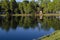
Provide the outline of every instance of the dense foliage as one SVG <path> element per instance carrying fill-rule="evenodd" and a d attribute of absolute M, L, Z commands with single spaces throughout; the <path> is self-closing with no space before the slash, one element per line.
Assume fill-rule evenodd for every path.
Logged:
<path fill-rule="evenodd" d="M 59 3 L 60 5 L 60 0 L 56 0 L 50 1 L 52 0 L 45 0 L 47 1 L 43 0 L 36 0 L 38 1 L 32 0 L 33 1 L 24 0 L 21 2 L 16 2 L 16 0 L 0 0 L 0 14 L 4 14 L 8 12 L 10 14 L 17 14 L 15 13 L 19 14 L 17 13 L 21 14 L 24 13 L 29 14 L 33 13 L 32 14 L 40 11 L 40 10 L 44 12 L 42 13 L 49 13 L 47 12 L 51 13 L 52 11 L 52 13 L 58 11 L 60 11 L 60 7 Z"/>

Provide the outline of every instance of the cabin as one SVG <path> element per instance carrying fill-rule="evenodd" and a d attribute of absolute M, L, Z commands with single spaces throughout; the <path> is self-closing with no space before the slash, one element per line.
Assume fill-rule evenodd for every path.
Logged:
<path fill-rule="evenodd" d="M 43 15 L 42 11 L 39 12 L 40 16 L 40 19 L 44 18 L 43 17 L 42 13 Z"/>

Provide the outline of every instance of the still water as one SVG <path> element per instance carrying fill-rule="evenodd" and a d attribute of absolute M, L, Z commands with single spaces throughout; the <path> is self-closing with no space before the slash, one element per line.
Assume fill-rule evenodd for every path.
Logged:
<path fill-rule="evenodd" d="M 48 29 L 50 30 L 45 30 L 42 28 L 38 29 L 40 28 L 37 27 L 33 29 L 31 28 L 27 29 L 22 28 L 24 27 L 19 27 L 19 25 L 15 30 L 11 28 L 10 28 L 8 32 L 7 33 L 4 29 L 3 31 L 0 27 L 0 40 L 30 40 L 35 39 L 42 36 L 49 34 L 55 31 L 54 30 L 53 28 Z"/>
<path fill-rule="evenodd" d="M 37 19 L 39 20 L 35 19 L 34 19 L 30 17 L 31 18 L 23 17 L 25 18 L 21 17 L 19 20 L 19 17 L 15 17 L 14 19 L 14 17 L 10 18 L 2 18 L 4 17 L 0 18 L 0 40 L 29 40 L 36 39 L 45 35 L 51 34 L 52 33 L 56 30 L 60 29 L 59 28 L 60 22 L 59 24 L 59 19 L 55 19 L 55 20 L 47 18 L 44 18 L 42 22 L 40 21 L 42 20 Z M 57 26 L 57 27 L 56 28 L 56 26 Z"/>

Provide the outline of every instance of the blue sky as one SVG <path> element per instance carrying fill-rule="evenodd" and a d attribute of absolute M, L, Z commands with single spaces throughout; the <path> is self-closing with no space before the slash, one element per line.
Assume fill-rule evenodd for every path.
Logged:
<path fill-rule="evenodd" d="M 18 2 L 22 2 L 24 0 L 15 0 Z M 34 0 L 36 1 L 38 0 Z M 50 0 L 52 1 L 54 0 Z M 30 1 L 31 1 L 32 0 L 30 0 Z"/>
<path fill-rule="evenodd" d="M 23 0 L 16 0 L 17 2 L 21 2 Z"/>
<path fill-rule="evenodd" d="M 24 0 L 15 0 L 18 2 L 22 2 Z M 34 0 L 36 1 L 38 0 Z M 30 1 L 31 1 L 32 0 L 30 0 Z"/>

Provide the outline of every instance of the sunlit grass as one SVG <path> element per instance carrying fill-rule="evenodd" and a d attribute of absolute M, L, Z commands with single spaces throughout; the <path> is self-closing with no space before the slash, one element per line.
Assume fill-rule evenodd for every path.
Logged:
<path fill-rule="evenodd" d="M 38 16 L 60 16 L 60 14 L 33 14 L 35 15 L 31 14 L 11 14 L 11 16 L 35 16 L 33 15 Z M 0 16 L 7 16 L 7 14 L 0 14 Z"/>
<path fill-rule="evenodd" d="M 40 39 L 38 40 L 60 40 L 60 30 L 56 31 L 50 35 L 48 35 L 44 37 L 43 37 Z"/>

